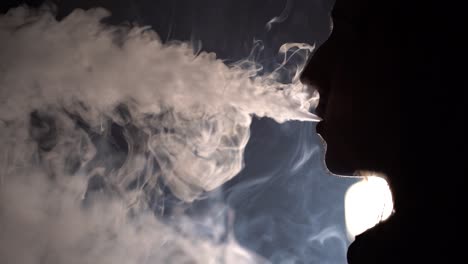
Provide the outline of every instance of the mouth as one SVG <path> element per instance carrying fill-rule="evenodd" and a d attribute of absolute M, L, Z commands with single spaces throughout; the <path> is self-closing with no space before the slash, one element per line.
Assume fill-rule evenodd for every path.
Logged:
<path fill-rule="evenodd" d="M 319 122 L 316 126 L 316 131 L 321 137 L 323 140 L 324 130 L 324 124 L 325 126 L 324 122 L 325 122 L 322 117 L 322 121 Z"/>

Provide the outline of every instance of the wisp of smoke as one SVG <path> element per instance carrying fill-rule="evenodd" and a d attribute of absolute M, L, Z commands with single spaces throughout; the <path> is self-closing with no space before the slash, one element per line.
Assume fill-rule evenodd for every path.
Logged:
<path fill-rule="evenodd" d="M 318 100 L 298 79 L 302 64 L 289 68 L 291 55 L 307 56 L 313 48 L 304 44 L 287 44 L 280 50 L 285 59 L 275 71 L 260 74 L 261 67 L 249 59 L 228 65 L 211 53 L 197 53 L 186 43 L 162 43 L 155 32 L 147 27 L 111 26 L 100 23 L 109 14 L 105 9 L 76 10 L 59 22 L 48 8 L 31 9 L 19 7 L 0 17 L 0 169 L 0 263 L 260 263 L 260 258 L 238 246 L 232 236 L 222 245 L 187 232 L 192 224 L 181 215 L 172 224 L 154 216 L 154 211 L 163 211 L 168 192 L 181 202 L 192 202 L 206 192 L 213 191 L 240 172 L 243 167 L 243 153 L 250 134 L 249 129 L 253 115 L 272 118 L 279 122 L 290 120 L 314 121 L 319 119 L 308 111 Z"/>

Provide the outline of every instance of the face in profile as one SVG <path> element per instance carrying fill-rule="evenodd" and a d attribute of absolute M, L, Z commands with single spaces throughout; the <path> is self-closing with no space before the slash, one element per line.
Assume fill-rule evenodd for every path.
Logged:
<path fill-rule="evenodd" d="M 353 175 L 360 171 L 373 171 L 388 174 L 398 173 L 399 131 L 398 108 L 399 102 L 398 85 L 392 78 L 395 69 L 391 67 L 396 57 L 389 48 L 384 36 L 380 36 L 377 28 L 342 16 L 335 10 L 333 17 L 334 27 L 329 39 L 316 50 L 302 74 L 301 81 L 312 88 L 318 90 L 320 97 L 319 104 L 315 113 L 324 120 L 317 125 L 317 131 L 326 143 L 325 163 L 330 171 L 335 174 L 346 175 Z"/>
<path fill-rule="evenodd" d="M 329 38 L 313 54 L 301 76 L 302 82 L 319 92 L 320 98 L 315 113 L 324 120 L 317 124 L 317 131 L 326 143 L 325 163 L 331 173 L 341 175 L 372 175 L 385 176 L 391 190 L 394 208 L 400 210 L 400 217 L 392 217 L 393 225 L 379 225 L 361 234 L 351 245 L 348 250 L 348 263 L 377 263 L 381 256 L 388 257 L 385 245 L 392 244 L 392 234 L 397 234 L 402 210 L 406 201 L 407 192 L 406 182 L 400 172 L 400 104 L 402 81 L 402 56 L 398 48 L 401 41 L 393 24 L 394 19 L 390 9 L 381 9 L 372 5 L 373 1 L 337 1 L 332 12 L 333 30 Z M 357 201 L 363 202 L 362 198 Z"/>

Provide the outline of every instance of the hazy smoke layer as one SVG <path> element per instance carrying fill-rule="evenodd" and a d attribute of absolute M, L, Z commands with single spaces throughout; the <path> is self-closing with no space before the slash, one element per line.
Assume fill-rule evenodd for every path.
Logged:
<path fill-rule="evenodd" d="M 247 60 L 228 66 L 211 54 L 203 53 L 197 54 L 185 43 L 162 44 L 156 33 L 145 27 L 116 27 L 104 25 L 99 21 L 109 13 L 101 8 L 88 11 L 77 10 L 61 21 L 57 21 L 49 10 L 17 8 L 0 17 L 0 145 L 1 152 L 0 213 L 0 263 L 216 263 L 220 261 L 239 263 L 256 261 L 252 255 L 239 248 L 230 238 L 222 247 L 209 239 L 196 238 L 189 232 L 181 232 L 188 224 L 179 218 L 178 224 L 167 225 L 153 216 L 148 204 L 156 204 L 163 211 L 166 188 L 181 201 L 190 202 L 206 191 L 213 190 L 236 175 L 243 168 L 243 151 L 248 140 L 251 115 L 268 116 L 280 122 L 287 120 L 316 120 L 308 111 L 315 101 L 298 80 L 299 67 L 285 72 L 286 66 L 270 74 L 258 75 L 260 68 L 254 63 Z M 308 45 L 289 45 L 283 49 L 286 64 L 292 51 L 305 55 L 312 50 Z"/>

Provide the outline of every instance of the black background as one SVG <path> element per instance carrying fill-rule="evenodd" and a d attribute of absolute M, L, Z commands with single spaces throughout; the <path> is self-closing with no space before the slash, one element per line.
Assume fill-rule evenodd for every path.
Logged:
<path fill-rule="evenodd" d="M 463 16 L 457 16 L 456 8 L 433 1 L 419 2 L 394 3 L 397 12 L 383 18 L 400 30 L 397 35 L 400 42 L 390 48 L 399 50 L 402 59 L 399 64 L 391 66 L 400 69 L 401 74 L 394 77 L 399 79 L 402 98 L 400 111 L 402 135 L 402 177 L 406 185 L 404 196 L 411 200 L 411 207 L 400 217 L 386 226 L 387 231 L 372 230 L 363 235 L 357 255 L 351 256 L 350 263 L 365 263 L 362 259 L 370 258 L 369 263 L 451 263 L 461 253 L 458 239 L 466 239 L 462 234 L 465 224 L 458 217 L 466 208 L 462 195 L 466 189 L 464 181 L 466 170 L 465 130 L 463 126 L 465 119 L 465 97 L 467 85 L 463 70 L 466 66 L 456 64 L 463 63 L 462 52 L 454 51 L 458 43 L 452 40 L 452 34 L 463 35 L 467 30 L 458 30 L 464 20 Z M 2 1 L 1 11 L 4 12 L 11 7 L 18 5 L 18 1 Z M 123 1 L 98 1 L 100 6 L 123 4 Z M 94 6 L 97 2 L 81 1 L 80 5 L 87 7 Z M 43 1 L 22 1 L 32 5 L 38 5 Z M 372 12 L 377 13 L 382 12 L 376 3 Z M 70 10 L 65 3 L 63 13 L 58 15 L 64 15 Z M 375 241 L 379 241 L 379 248 L 375 247 Z M 122 8 L 126 12 L 132 9 Z"/>

